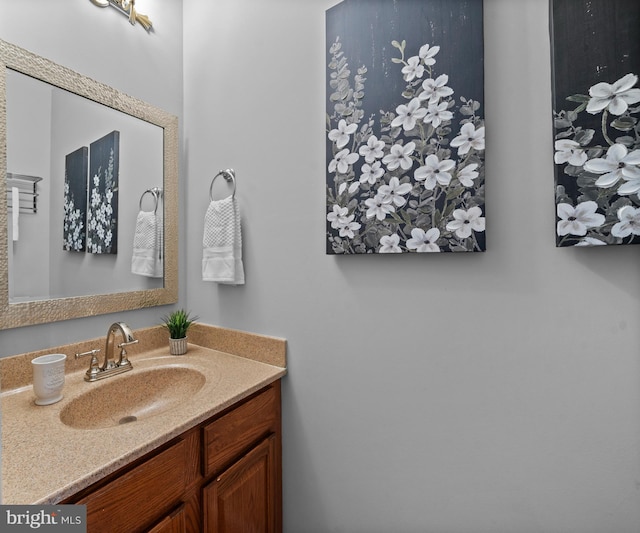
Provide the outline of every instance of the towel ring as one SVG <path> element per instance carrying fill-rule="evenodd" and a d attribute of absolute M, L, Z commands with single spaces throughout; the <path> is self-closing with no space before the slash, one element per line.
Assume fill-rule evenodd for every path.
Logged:
<path fill-rule="evenodd" d="M 233 188 L 231 196 L 232 198 L 235 196 L 236 188 L 235 171 L 232 169 L 225 169 L 219 171 L 213 178 L 211 182 L 209 193 L 210 200 L 213 201 L 213 193 L 212 195 L 214 181 L 218 176 L 222 175 L 225 180 L 233 184 Z"/>
<path fill-rule="evenodd" d="M 157 214 L 157 210 L 162 191 L 159 187 L 153 187 L 155 188 L 145 190 L 142 194 L 140 198 L 139 205 L 139 209 L 142 210 L 142 203 L 144 198 L 146 194 L 151 194 L 154 199 L 154 211 L 153 209 L 154 214 Z"/>

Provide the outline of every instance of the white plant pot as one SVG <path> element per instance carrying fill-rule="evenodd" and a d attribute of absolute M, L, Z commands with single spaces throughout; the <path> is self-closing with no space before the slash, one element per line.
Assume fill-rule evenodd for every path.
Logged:
<path fill-rule="evenodd" d="M 184 355 L 187 351 L 187 337 L 177 339 L 171 338 L 169 339 L 170 349 L 170 354 L 175 355 Z"/>

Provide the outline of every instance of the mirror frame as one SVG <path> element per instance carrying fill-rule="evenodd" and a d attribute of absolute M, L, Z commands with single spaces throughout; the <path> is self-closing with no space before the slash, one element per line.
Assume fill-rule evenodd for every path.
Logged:
<path fill-rule="evenodd" d="M 178 296 L 178 118 L 158 108 L 0 39 L 0 155 L 0 251 L 0 330 L 19 327 L 176 303 Z M 163 181 L 164 219 L 164 286 L 160 288 L 95 295 L 79 296 L 15 303 L 9 301 L 7 185 L 6 181 L 7 167 L 6 138 L 7 132 L 6 69 L 14 70 L 163 128 L 163 141 L 164 173 Z"/>

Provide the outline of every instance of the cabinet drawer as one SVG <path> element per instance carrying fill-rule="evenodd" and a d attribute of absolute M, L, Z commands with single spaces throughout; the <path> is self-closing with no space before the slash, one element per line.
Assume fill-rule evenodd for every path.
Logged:
<path fill-rule="evenodd" d="M 263 436 L 276 430 L 279 413 L 279 404 L 278 391 L 275 386 L 271 386 L 263 392 L 239 406 L 232 411 L 207 425 L 203 429 L 203 470 L 205 477 L 217 472 L 222 468 L 228 465 L 241 454 L 245 452 Z"/>
<path fill-rule="evenodd" d="M 130 533 L 140 531 L 171 511 L 179 501 L 185 489 L 185 475 L 187 459 L 187 447 L 184 441 L 179 442 L 76 502 L 78 504 L 87 505 L 87 530 L 93 533 L 123 531 Z"/>

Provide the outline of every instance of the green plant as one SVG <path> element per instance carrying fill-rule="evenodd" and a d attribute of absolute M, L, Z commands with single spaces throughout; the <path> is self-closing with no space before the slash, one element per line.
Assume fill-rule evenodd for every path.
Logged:
<path fill-rule="evenodd" d="M 188 312 L 183 309 L 179 309 L 170 313 L 170 314 L 162 317 L 163 325 L 169 332 L 170 339 L 178 339 L 186 337 L 188 328 L 200 317 L 190 315 L 190 312 Z"/>

